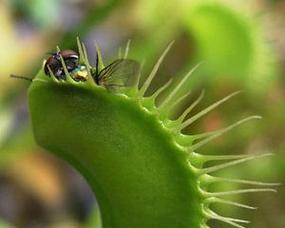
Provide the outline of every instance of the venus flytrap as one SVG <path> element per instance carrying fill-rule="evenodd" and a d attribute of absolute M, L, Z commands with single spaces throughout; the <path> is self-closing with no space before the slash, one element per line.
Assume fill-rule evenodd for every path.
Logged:
<path fill-rule="evenodd" d="M 55 76 L 53 70 L 48 66 L 50 78 L 41 69 L 34 79 L 29 89 L 29 107 L 35 137 L 39 145 L 51 151 L 68 162 L 81 172 L 95 192 L 100 208 L 104 228 L 206 228 L 208 219 L 212 219 L 227 223 L 235 227 L 241 227 L 249 221 L 221 216 L 210 209 L 212 204 L 227 204 L 248 209 L 256 208 L 243 204 L 223 199 L 223 196 L 253 192 L 276 191 L 270 187 L 276 184 L 218 177 L 210 175 L 215 172 L 247 161 L 269 155 L 203 155 L 196 151 L 208 142 L 247 121 L 261 118 L 256 115 L 246 118 L 220 130 L 194 135 L 183 135 L 181 131 L 218 106 L 237 94 L 236 92 L 222 99 L 188 119 L 186 117 L 189 113 L 203 98 L 204 92 L 174 121 L 167 118 L 175 108 L 189 93 L 177 97 L 183 85 L 198 66 L 191 70 L 181 81 L 159 104 L 155 105 L 156 98 L 171 85 L 172 80 L 168 82 L 147 98 L 145 94 L 157 72 L 160 65 L 173 43 L 169 44 L 140 88 L 137 79 L 129 86 L 109 90 L 104 84 L 98 85 L 94 79 L 94 71 L 101 71 L 104 67 L 99 49 L 97 48 L 99 62 L 95 68 L 90 65 L 88 61 L 86 48 L 78 39 L 79 64 L 86 67 L 86 75 L 85 80 L 76 81 L 72 72 L 68 71 L 64 58 L 60 55 L 60 59 L 66 79 L 62 80 Z M 208 192 L 208 186 L 221 181 L 252 185 L 262 187 L 220 192 Z M 204 166 L 208 161 L 225 161 L 225 163 L 208 167 Z M 125 53 L 120 54 L 126 60 L 130 43 L 128 42 Z"/>

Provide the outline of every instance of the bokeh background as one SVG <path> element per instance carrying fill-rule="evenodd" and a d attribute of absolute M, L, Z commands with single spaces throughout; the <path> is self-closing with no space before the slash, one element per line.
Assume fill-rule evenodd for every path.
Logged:
<path fill-rule="evenodd" d="M 102 49 L 104 60 L 109 61 L 116 57 L 119 49 L 125 47 L 128 39 L 132 40 L 130 56 L 140 61 L 145 61 L 143 75 L 147 74 L 162 51 L 170 41 L 175 40 L 175 44 L 168 55 L 150 89 L 149 93 L 172 77 L 177 81 L 198 62 L 205 61 L 188 83 L 187 88 L 191 88 L 193 94 L 183 106 L 187 106 L 204 88 L 206 92 L 205 100 L 193 111 L 198 111 L 215 101 L 236 90 L 243 90 L 241 94 L 209 114 L 186 130 L 187 133 L 197 133 L 222 128 L 248 115 L 255 114 L 263 116 L 262 121 L 252 121 L 219 138 L 198 151 L 207 154 L 275 153 L 273 157 L 256 160 L 219 172 L 221 176 L 234 177 L 265 181 L 285 182 L 285 17 L 285 2 L 281 0 L 170 0 L 166 1 L 162 0 L 48 0 L 1 0 L 0 5 L 0 227 L 39 228 L 43 227 L 60 228 L 94 227 L 98 220 L 98 209 L 95 198 L 86 183 L 72 167 L 36 145 L 33 139 L 27 108 L 27 90 L 30 82 L 9 78 L 10 73 L 33 77 L 41 67 L 43 59 L 58 45 L 62 48 L 76 48 L 76 35 L 80 37 L 86 44 L 89 51 L 91 62 L 95 61 L 95 40 Z M 236 196 L 232 199 L 258 207 L 257 211 L 217 205 L 216 210 L 222 214 L 252 220 L 248 227 L 261 228 L 285 228 L 285 188 L 281 184 L 277 194 L 259 193 Z M 224 184 L 214 186 L 213 191 L 235 189 L 244 186 Z M 222 228 L 229 226 L 210 220 L 210 226 Z"/>

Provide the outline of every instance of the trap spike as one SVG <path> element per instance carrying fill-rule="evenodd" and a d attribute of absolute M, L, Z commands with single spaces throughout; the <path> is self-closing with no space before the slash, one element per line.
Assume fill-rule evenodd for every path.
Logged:
<path fill-rule="evenodd" d="M 173 103 L 172 108 L 174 108 L 180 103 L 193 92 L 191 91 L 190 91 L 186 93 L 179 98 Z M 170 112 L 170 109 L 169 110 Z"/>
<path fill-rule="evenodd" d="M 204 162 L 213 161 L 229 160 L 245 158 L 253 156 L 251 155 L 246 154 L 232 155 L 201 155 L 200 153 L 201 158 Z"/>
<path fill-rule="evenodd" d="M 232 221 L 232 219 L 231 218 L 225 217 L 218 215 L 209 209 L 208 208 L 207 212 L 204 212 L 205 214 L 208 218 L 208 219 L 212 219 L 220 221 L 231 225 L 238 228 L 245 228 L 245 227 L 241 225 L 236 222 Z"/>
<path fill-rule="evenodd" d="M 218 213 L 213 212 L 213 216 L 217 216 L 216 217 L 225 219 L 232 222 L 242 223 L 249 224 L 250 222 L 250 221 L 242 219 L 238 219 L 229 217 L 222 216 L 217 214 Z"/>
<path fill-rule="evenodd" d="M 214 216 L 225 219 L 229 221 L 231 221 L 241 223 L 247 223 L 247 224 L 251 222 L 247 220 L 234 218 L 230 217 L 226 217 L 218 214 L 212 210 L 208 208 L 206 209 L 207 213 L 211 216 Z"/>
<path fill-rule="evenodd" d="M 221 104 L 228 100 L 232 97 L 241 92 L 239 91 L 237 91 L 227 96 L 220 100 L 209 106 L 192 117 L 188 119 L 181 124 L 181 129 L 183 129 L 187 127 L 191 124 L 193 123 L 201 117 L 203 116 Z"/>
<path fill-rule="evenodd" d="M 77 43 L 79 55 L 79 63 L 82 64 L 85 62 L 84 58 L 84 54 L 81 42 L 79 37 L 77 35 Z"/>
<path fill-rule="evenodd" d="M 224 182 L 235 183 L 251 185 L 264 186 L 279 186 L 282 184 L 280 183 L 273 183 L 263 182 L 247 180 L 239 179 L 235 179 L 220 177 L 212 177 L 212 181 L 217 182 L 222 182 L 222 181 Z"/>
<path fill-rule="evenodd" d="M 96 43 L 98 42 L 95 42 L 95 46 L 97 55 L 98 55 L 99 67 L 100 70 L 105 68 L 104 61 L 103 63 L 102 53 L 100 48 L 98 44 Z"/>
<path fill-rule="evenodd" d="M 205 138 L 210 136 L 214 134 L 218 131 L 220 130 L 213 130 L 215 131 L 204 132 L 206 133 L 201 133 L 193 135 L 193 140 L 197 140 Z"/>
<path fill-rule="evenodd" d="M 57 83 L 60 81 L 56 78 L 49 65 L 47 65 L 48 70 L 52 80 Z"/>
<path fill-rule="evenodd" d="M 86 66 L 87 71 L 89 78 L 90 79 L 92 79 L 93 78 L 91 72 L 91 67 L 89 63 L 87 51 L 86 47 L 84 43 L 82 43 L 83 50 L 84 56 L 84 62 Z"/>
<path fill-rule="evenodd" d="M 140 89 L 139 91 L 139 95 L 142 97 L 143 97 L 145 93 L 157 72 L 159 68 L 159 67 L 164 59 L 166 55 L 172 46 L 174 42 L 173 40 L 172 42 L 170 42 L 164 51 L 161 55 L 157 62 L 156 63 L 148 77 L 146 79 L 144 83 Z"/>
<path fill-rule="evenodd" d="M 239 224 L 235 222 L 229 220 L 222 217 L 212 217 L 212 219 L 218 220 L 231 225 L 238 228 L 246 228 L 246 227 Z"/>
<path fill-rule="evenodd" d="M 250 222 L 246 220 L 237 219 L 221 216 L 214 215 L 210 215 L 210 219 L 218 220 L 229 224 L 235 227 L 241 228 L 245 228 L 245 227 L 239 224 L 238 223 L 238 222 L 241 223 L 249 224 Z"/>
<path fill-rule="evenodd" d="M 64 60 L 61 54 L 59 54 L 61 63 L 63 67 L 64 72 L 66 77 L 65 81 L 72 83 L 74 83 L 74 81 L 68 71 Z M 60 52 L 60 49 L 57 45 L 57 51 Z"/>
<path fill-rule="evenodd" d="M 249 189 L 244 189 L 228 191 L 220 192 L 204 192 L 205 196 L 208 197 L 221 197 L 231 195 L 236 195 L 248 193 L 263 192 L 278 192 L 274 189 L 270 188 L 251 188 Z"/>
<path fill-rule="evenodd" d="M 138 76 L 136 79 L 136 81 L 134 83 L 134 87 L 138 90 L 140 79 L 141 79 L 142 71 L 143 68 L 145 63 L 145 60 L 143 60 L 140 65 L 140 68 Z"/>
<path fill-rule="evenodd" d="M 178 84 L 166 97 L 162 102 L 159 107 L 162 109 L 163 109 L 167 108 L 172 101 L 175 97 L 179 91 L 188 79 L 193 73 L 202 63 L 203 62 L 199 63 L 190 70 L 183 78 Z"/>
<path fill-rule="evenodd" d="M 195 150 L 206 144 L 210 141 L 233 129 L 238 126 L 245 122 L 246 122 L 253 119 L 260 119 L 263 117 L 257 116 L 250 116 L 248 117 L 243 119 L 225 128 L 215 131 L 208 133 L 203 134 L 198 137 L 202 138 L 200 137 L 206 137 L 205 139 L 195 144 L 190 148 L 193 150 Z M 195 140 L 197 139 L 194 135 Z"/>
<path fill-rule="evenodd" d="M 124 54 L 123 58 L 126 59 L 128 57 L 130 46 L 131 41 L 130 38 L 127 42 Z"/>
<path fill-rule="evenodd" d="M 182 123 L 185 118 L 193 109 L 198 103 L 199 105 L 199 102 L 203 99 L 205 92 L 203 89 L 202 91 L 197 99 L 184 111 L 178 119 L 178 121 Z M 180 131 L 182 129 L 181 127 Z M 181 126 L 182 128 L 182 125 Z"/>
<path fill-rule="evenodd" d="M 168 80 L 165 84 L 155 91 L 151 97 L 155 100 L 158 96 L 170 86 L 173 80 L 172 78 Z"/>
<path fill-rule="evenodd" d="M 90 67 L 88 56 L 86 47 L 84 43 L 82 42 L 81 44 L 82 46 L 84 58 L 84 63 L 85 65 Z"/>
<path fill-rule="evenodd" d="M 253 207 L 245 204 L 239 203 L 233 201 L 227 200 L 221 198 L 215 197 L 211 197 L 207 199 L 204 201 L 211 203 L 219 203 L 226 204 L 234 206 L 248 209 L 252 210 L 256 210 L 257 208 L 258 207 Z"/>
<path fill-rule="evenodd" d="M 208 174 L 212 172 L 218 171 L 228 167 L 234 166 L 234 165 L 238 164 L 251 160 L 268 156 L 272 156 L 274 154 L 266 153 L 268 154 L 254 155 L 247 157 L 236 160 L 229 162 L 224 163 L 219 165 L 211 166 L 213 167 L 204 168 L 200 170 L 200 174 Z"/>

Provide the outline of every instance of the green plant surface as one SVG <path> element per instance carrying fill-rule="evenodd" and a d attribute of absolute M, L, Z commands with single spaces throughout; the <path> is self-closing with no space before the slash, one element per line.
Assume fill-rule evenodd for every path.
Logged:
<path fill-rule="evenodd" d="M 114 91 L 98 85 L 93 81 L 91 73 L 94 69 L 88 61 L 85 47 L 78 40 L 78 45 L 80 56 L 80 64 L 86 66 L 88 77 L 87 81 L 75 81 L 67 71 L 64 61 L 61 59 L 65 72 L 66 80 L 58 80 L 50 70 L 51 77 L 47 76 L 42 68 L 34 79 L 29 89 L 29 107 L 35 138 L 38 144 L 72 164 L 87 180 L 94 191 L 99 204 L 103 228 L 165 228 L 182 227 L 205 228 L 208 220 L 213 219 L 221 221 L 237 227 L 244 227 L 240 224 L 249 222 L 245 220 L 225 217 L 219 215 L 210 209 L 212 204 L 221 203 L 251 209 L 252 207 L 223 199 L 223 196 L 262 191 L 276 191 L 268 187 L 275 184 L 229 179 L 211 176 L 212 173 L 234 165 L 260 157 L 265 157 L 269 154 L 253 155 L 203 155 L 195 152 L 201 147 L 213 139 L 249 120 L 260 118 L 256 116 L 251 116 L 220 130 L 194 135 L 184 135 L 180 131 L 238 93 L 233 93 L 187 119 L 187 115 L 202 98 L 203 94 L 175 120 L 169 120 L 168 115 L 185 96 L 177 97 L 183 85 L 197 67 L 191 70 L 181 81 L 159 104 L 155 104 L 157 96 L 171 84 L 167 83 L 150 97 L 144 95 L 156 73 L 159 66 L 172 44 L 167 47 L 150 74 L 139 89 L 136 82 L 129 87 Z M 251 185 L 256 185 L 262 187 L 220 192 L 208 192 L 208 185 L 214 183 L 223 181 Z M 222 164 L 211 166 L 204 166 L 207 161 L 227 160 Z M 124 55 L 126 58 L 128 50 L 128 46 Z"/>
<path fill-rule="evenodd" d="M 216 3 L 211 4 L 207 3 L 205 4 L 201 4 L 193 8 L 187 19 L 187 24 L 192 31 L 197 43 L 199 55 L 207 61 L 211 68 L 217 71 L 213 73 L 227 73 L 236 76 L 247 75 L 251 65 L 253 52 L 253 46 L 249 27 L 245 21 L 242 21 L 242 17 L 223 5 Z M 231 65 L 231 68 L 227 67 Z"/>
<path fill-rule="evenodd" d="M 229 4 L 225 4 L 220 1 L 196 1 L 189 9 L 185 10 L 184 18 L 185 26 L 195 43 L 196 58 L 205 60 L 205 72 L 209 75 L 206 79 L 218 84 L 217 78 L 235 82 L 247 87 L 251 91 L 265 93 L 272 83 L 277 74 L 278 66 L 274 62 L 278 58 L 272 53 L 272 48 L 266 40 L 265 35 L 255 17 L 253 12 L 248 15 L 240 10 L 235 9 Z"/>

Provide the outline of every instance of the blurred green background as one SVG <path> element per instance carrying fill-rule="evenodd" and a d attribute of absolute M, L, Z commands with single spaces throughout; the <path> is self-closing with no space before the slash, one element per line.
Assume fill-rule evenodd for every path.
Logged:
<path fill-rule="evenodd" d="M 174 46 L 168 55 L 150 89 L 149 93 L 172 77 L 177 81 L 192 67 L 199 62 L 204 62 L 187 84 L 186 89 L 192 88 L 193 94 L 184 105 L 185 108 L 204 88 L 206 92 L 205 100 L 193 111 L 198 111 L 215 101 L 236 90 L 243 90 L 239 96 L 209 114 L 199 122 L 186 129 L 186 133 L 199 133 L 224 127 L 248 115 L 255 114 L 263 116 L 262 120 L 249 123 L 214 141 L 198 152 L 205 154 L 275 153 L 273 157 L 261 159 L 220 172 L 221 176 L 243 178 L 262 181 L 285 182 L 285 93 L 285 2 L 280 0 L 215 0 L 120 0 L 69 0 L 32 0 L 28 1 L 14 0 L 1 0 L 0 5 L 0 227 L 14 227 L 37 228 L 42 227 L 61 228 L 94 227 L 98 221 L 95 197 L 79 174 L 64 162 L 36 146 L 32 135 L 27 108 L 27 90 L 29 82 L 9 78 L 10 73 L 33 77 L 42 65 L 43 61 L 58 43 L 61 48 L 76 48 L 75 42 L 78 35 L 87 45 L 91 62 L 95 63 L 95 40 L 102 49 L 104 60 L 109 61 L 116 57 L 119 48 L 124 48 L 128 39 L 132 39 L 130 57 L 145 62 L 143 75 L 147 74 L 162 51 L 170 41 L 175 40 Z M 258 193 L 239 196 L 234 196 L 235 200 L 258 207 L 258 211 L 251 211 L 218 205 L 216 210 L 224 215 L 248 219 L 253 222 L 247 227 L 262 228 L 285 228 L 285 186 L 279 186 L 277 194 Z M 242 188 L 243 186 L 223 184 L 212 187 L 214 191 Z M 210 220 L 210 226 L 222 228 L 229 226 Z"/>

